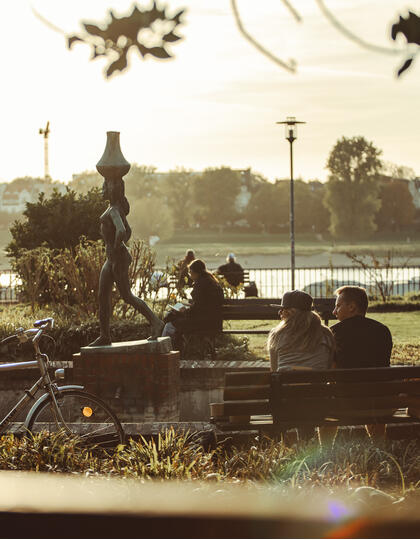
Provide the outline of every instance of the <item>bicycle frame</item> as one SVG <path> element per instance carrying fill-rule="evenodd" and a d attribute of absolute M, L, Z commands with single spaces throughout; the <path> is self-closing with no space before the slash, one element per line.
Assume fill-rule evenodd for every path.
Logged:
<path fill-rule="evenodd" d="M 26 332 L 36 332 L 36 336 L 32 340 L 35 351 L 35 356 L 36 360 L 32 361 L 15 363 L 0 364 L 0 371 L 14 371 L 34 367 L 38 367 L 42 375 L 29 390 L 25 390 L 25 395 L 22 396 L 15 405 L 0 422 L 0 433 L 4 433 L 6 427 L 18 413 L 22 411 L 30 401 L 35 401 L 36 394 L 42 389 L 46 390 L 45 394 L 39 398 L 37 402 L 50 396 L 53 406 L 53 410 L 57 427 L 63 426 L 65 430 L 71 433 L 67 427 L 59 407 L 56 400 L 56 393 L 61 389 L 51 379 L 47 368 L 49 360 L 46 354 L 41 353 L 38 342 L 44 328 L 34 329 Z M 22 342 L 29 340 L 28 336 L 22 332 L 19 338 Z M 27 425 L 30 416 L 33 409 L 31 409 L 23 425 Z"/>
<path fill-rule="evenodd" d="M 5 428 L 22 409 L 31 401 L 35 401 L 35 394 L 44 387 L 46 383 L 44 375 L 41 377 L 29 390 L 25 390 L 25 395 L 22 396 L 16 404 L 9 412 L 0 423 L 0 433 L 4 432 Z M 40 367 L 37 361 L 26 362 L 2 364 L 0 364 L 0 371 L 12 371 L 30 368 L 31 367 Z"/>

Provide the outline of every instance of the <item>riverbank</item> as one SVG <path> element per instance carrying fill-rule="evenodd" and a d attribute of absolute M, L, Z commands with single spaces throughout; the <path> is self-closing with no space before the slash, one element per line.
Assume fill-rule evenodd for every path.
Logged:
<path fill-rule="evenodd" d="M 212 267 L 217 266 L 223 263 L 228 253 L 233 252 L 244 267 L 253 268 L 269 268 L 288 267 L 290 263 L 290 240 L 287 234 L 226 233 L 221 233 L 194 231 L 189 233 L 177 234 L 170 240 L 163 242 L 159 242 L 154 246 L 157 256 L 158 265 L 164 265 L 167 258 L 178 260 L 183 257 L 187 249 L 193 249 L 197 257 L 203 258 Z M 380 238 L 357 243 L 341 242 L 334 242 L 316 235 L 296 235 L 296 265 L 300 267 L 335 266 L 351 265 L 351 261 L 344 253 L 349 252 L 359 255 L 374 253 L 376 257 L 384 257 L 390 250 L 394 251 L 393 264 L 402 266 L 409 259 L 410 264 L 420 264 L 420 238 L 408 238 L 400 236 L 386 239 Z"/>

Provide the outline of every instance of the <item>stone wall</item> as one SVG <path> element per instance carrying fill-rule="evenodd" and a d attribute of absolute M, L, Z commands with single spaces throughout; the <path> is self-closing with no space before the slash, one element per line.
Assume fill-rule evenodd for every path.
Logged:
<path fill-rule="evenodd" d="M 260 371 L 268 368 L 268 363 L 259 361 L 177 361 L 177 353 L 172 352 L 154 359 L 152 354 L 142 360 L 134 357 L 120 355 L 118 361 L 109 358 L 105 361 L 92 358 L 82 364 L 76 354 L 75 362 L 55 362 L 50 370 L 52 377 L 57 367 L 65 367 L 65 380 L 59 384 L 84 384 L 87 390 L 97 394 L 107 402 L 123 422 L 207 422 L 210 417 L 209 403 L 221 401 L 223 397 L 224 377 L 226 372 L 239 371 Z M 40 376 L 39 370 L 31 368 L 13 372 L 0 372 L 0 415 L 2 419 L 17 400 Z M 22 414 L 15 420 L 24 420 L 26 414 Z"/>
<path fill-rule="evenodd" d="M 258 371 L 269 369 L 268 363 L 263 361 L 188 361 L 181 361 L 180 420 L 185 422 L 192 421 L 208 421 L 210 418 L 210 403 L 223 401 L 223 393 L 225 373 L 239 371 Z"/>
<path fill-rule="evenodd" d="M 179 352 L 172 351 L 167 353 L 129 354 L 120 353 L 113 355 L 89 354 L 88 356 L 74 355 L 73 364 L 73 369 L 66 369 L 66 380 L 74 383 L 83 385 L 87 391 L 97 395 L 107 402 L 122 422 L 128 422 L 179 421 L 179 388 L 180 382 L 179 359 Z"/>

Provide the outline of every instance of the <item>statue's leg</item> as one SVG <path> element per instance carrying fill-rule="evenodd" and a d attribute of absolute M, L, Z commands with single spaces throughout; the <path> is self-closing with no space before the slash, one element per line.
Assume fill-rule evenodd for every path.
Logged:
<path fill-rule="evenodd" d="M 147 303 L 132 293 L 128 277 L 128 269 L 119 265 L 118 269 L 114 269 L 115 281 L 121 297 L 124 301 L 132 306 L 138 311 L 147 319 L 151 326 L 151 335 L 149 339 L 155 339 L 161 335 L 164 325 L 163 321 L 160 320 L 147 304 Z"/>
<path fill-rule="evenodd" d="M 104 264 L 101 270 L 99 282 L 99 310 L 100 332 L 100 336 L 88 346 L 102 346 L 111 344 L 110 327 L 110 320 L 112 308 L 112 288 L 114 281 L 111 263 L 107 260 Z"/>

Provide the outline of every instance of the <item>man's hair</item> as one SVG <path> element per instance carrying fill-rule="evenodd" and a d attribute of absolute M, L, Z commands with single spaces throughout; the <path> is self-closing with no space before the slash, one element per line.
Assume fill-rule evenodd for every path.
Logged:
<path fill-rule="evenodd" d="M 205 263 L 200 259 L 195 259 L 188 265 L 189 269 L 197 273 L 198 274 L 203 274 L 207 271 Z"/>
<path fill-rule="evenodd" d="M 338 296 L 342 294 L 344 299 L 346 303 L 354 302 L 361 313 L 366 314 L 368 306 L 368 297 L 366 291 L 363 287 L 355 286 L 342 286 L 335 291 L 335 295 Z"/>

